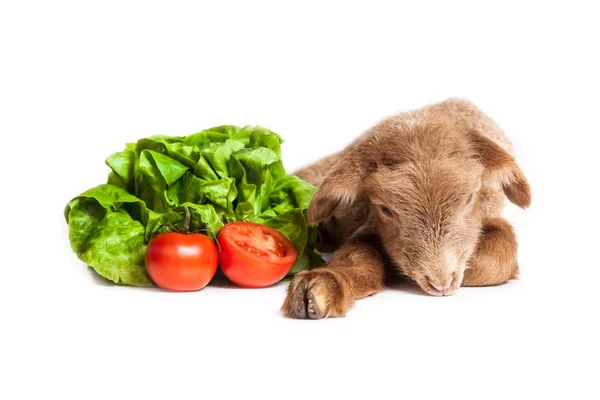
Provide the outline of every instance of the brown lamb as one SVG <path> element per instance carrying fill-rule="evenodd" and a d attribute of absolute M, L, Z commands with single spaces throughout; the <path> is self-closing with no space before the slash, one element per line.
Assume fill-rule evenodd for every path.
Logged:
<path fill-rule="evenodd" d="M 384 289 L 384 278 L 392 272 L 415 283 L 428 294 L 438 296 L 451 295 L 461 286 L 482 286 L 497 285 L 517 277 L 518 272 L 516 239 L 511 226 L 500 216 L 505 197 L 522 208 L 529 207 L 531 200 L 530 186 L 512 154 L 512 144 L 497 124 L 470 102 L 460 99 L 451 99 L 411 112 L 404 112 L 381 121 L 340 152 L 300 170 L 294 174 L 319 187 L 307 211 L 310 223 L 319 223 L 319 228 L 328 243 L 337 247 L 330 260 L 324 267 L 298 273 L 290 284 L 281 311 L 289 317 L 317 319 L 331 317 L 344 317 L 356 299 L 371 295 Z"/>

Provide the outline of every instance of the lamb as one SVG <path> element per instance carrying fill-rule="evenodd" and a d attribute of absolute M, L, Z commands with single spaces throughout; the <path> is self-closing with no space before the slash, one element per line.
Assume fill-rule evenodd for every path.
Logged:
<path fill-rule="evenodd" d="M 462 286 L 487 286 L 499 284 L 518 277 L 517 242 L 511 225 L 501 217 L 505 197 L 521 208 L 527 208 L 532 203 L 529 182 L 513 157 L 512 144 L 498 125 L 472 103 L 462 99 L 452 98 L 411 112 L 403 112 L 382 121 L 364 133 L 343 150 L 294 173 L 318 187 L 308 210 L 309 223 L 318 223 L 323 238 L 335 249 L 330 260 L 324 267 L 298 273 L 291 282 L 281 310 L 288 317 L 318 319 L 332 317 L 344 317 L 356 300 L 384 290 L 386 274 L 397 274 L 415 283 L 426 293 L 436 296 L 449 296 Z"/>

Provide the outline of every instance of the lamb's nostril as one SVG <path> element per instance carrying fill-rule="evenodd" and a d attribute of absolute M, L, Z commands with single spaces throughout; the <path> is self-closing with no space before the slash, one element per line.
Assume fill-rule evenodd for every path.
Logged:
<path fill-rule="evenodd" d="M 452 280 L 448 281 L 445 281 L 448 283 L 440 284 L 430 279 L 429 282 L 432 287 L 444 296 L 447 293 L 450 288 L 452 284 Z"/>

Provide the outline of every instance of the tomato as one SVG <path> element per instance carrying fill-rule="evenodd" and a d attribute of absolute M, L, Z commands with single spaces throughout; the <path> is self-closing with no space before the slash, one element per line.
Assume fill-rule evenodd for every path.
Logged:
<path fill-rule="evenodd" d="M 196 233 L 191 234 L 174 232 L 160 234 L 153 238 L 148 245 L 145 258 L 147 270 L 152 280 L 161 288 L 172 291 L 197 291 L 206 286 L 215 275 L 218 263 L 218 251 L 213 241 L 204 235 Z"/>
<path fill-rule="evenodd" d="M 225 225 L 221 230 L 218 237 L 218 242 L 220 247 L 219 260 L 220 267 L 228 279 L 241 286 L 254 288 L 269 286 L 279 281 L 288 274 L 297 257 L 297 252 L 293 244 L 285 236 L 274 229 L 261 224 L 249 222 L 233 222 Z"/>

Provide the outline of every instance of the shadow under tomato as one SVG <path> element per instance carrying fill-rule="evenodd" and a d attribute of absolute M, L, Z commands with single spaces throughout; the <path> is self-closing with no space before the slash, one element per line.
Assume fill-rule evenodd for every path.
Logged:
<path fill-rule="evenodd" d="M 230 289 L 248 289 L 237 285 L 229 280 L 224 274 L 220 268 L 218 268 L 214 276 L 208 284 L 207 287 L 214 287 Z"/>
<path fill-rule="evenodd" d="M 286 277 L 282 279 L 282 280 L 271 285 L 263 288 L 247 288 L 237 285 L 229 280 L 224 274 L 220 268 L 219 268 L 214 276 L 207 286 L 208 287 L 213 287 L 231 289 L 235 289 L 256 290 L 272 288 L 278 285 L 283 284 L 287 285 L 291 280 L 291 277 Z"/>

